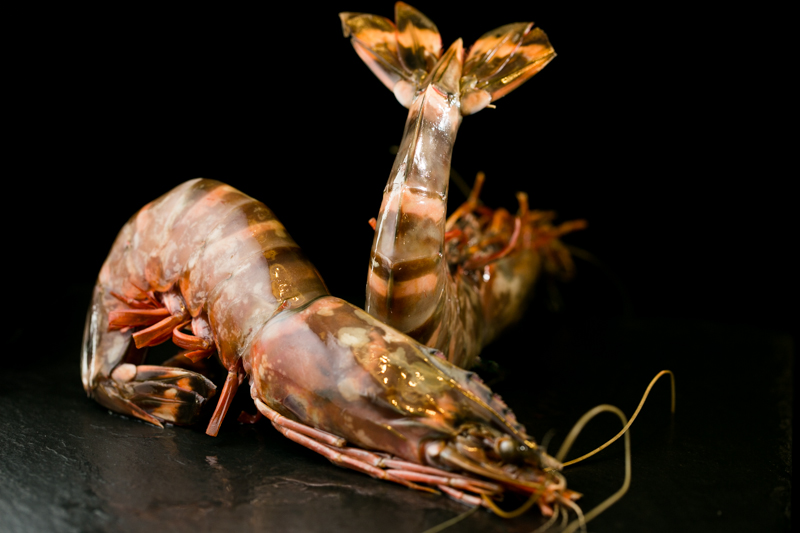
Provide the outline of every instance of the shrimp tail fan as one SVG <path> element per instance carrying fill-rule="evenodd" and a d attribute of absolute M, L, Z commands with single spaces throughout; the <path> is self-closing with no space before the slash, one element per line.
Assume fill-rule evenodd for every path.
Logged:
<path fill-rule="evenodd" d="M 417 96 L 432 81 L 442 54 L 442 40 L 436 25 L 422 13 L 402 1 L 395 4 L 395 22 L 377 15 L 345 12 L 340 14 L 344 36 L 349 37 L 356 52 L 383 84 L 392 91 L 399 102 L 408 108 Z M 544 31 L 533 27 L 532 21 L 504 25 L 485 34 L 476 41 L 467 54 L 458 54 L 463 64 L 458 85 L 462 115 L 473 114 L 512 91 L 547 65 L 556 55 Z"/>

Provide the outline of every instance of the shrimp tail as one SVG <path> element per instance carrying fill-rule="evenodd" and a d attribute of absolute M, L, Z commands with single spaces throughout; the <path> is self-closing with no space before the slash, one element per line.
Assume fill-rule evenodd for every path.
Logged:
<path fill-rule="evenodd" d="M 436 25 L 419 11 L 403 2 L 396 2 L 395 7 L 395 22 L 376 15 L 345 12 L 340 14 L 344 36 L 349 38 L 358 55 L 404 107 L 410 108 L 411 104 L 430 82 L 435 73 L 437 63 L 442 55 L 442 40 Z M 530 22 L 506 24 L 489 32 L 478 39 L 467 54 L 462 58 L 463 72 L 458 81 L 462 115 L 474 114 L 510 92 L 539 71 L 556 55 L 545 33 Z"/>
<path fill-rule="evenodd" d="M 154 300 L 148 304 L 153 310 L 130 309 L 132 303 L 143 300 L 126 301 L 117 294 L 106 292 L 99 284 L 95 289 L 86 324 L 82 354 L 82 375 L 87 395 L 109 409 L 163 427 L 164 422 L 182 425 L 191 425 L 197 421 L 206 402 L 216 394 L 216 385 L 198 372 L 182 368 L 142 364 L 148 347 L 163 342 L 171 337 L 184 318 L 185 307 L 173 303 L 174 298 L 165 298 L 165 304 Z M 148 327 L 133 334 L 132 327 L 145 325 L 156 322 Z"/>

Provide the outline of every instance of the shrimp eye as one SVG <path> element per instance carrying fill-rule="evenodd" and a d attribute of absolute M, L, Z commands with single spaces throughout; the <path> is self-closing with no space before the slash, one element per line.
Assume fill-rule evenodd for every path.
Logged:
<path fill-rule="evenodd" d="M 511 437 L 503 437 L 496 442 L 496 450 L 501 459 L 507 462 L 516 462 L 520 457 L 521 447 L 517 445 Z"/>

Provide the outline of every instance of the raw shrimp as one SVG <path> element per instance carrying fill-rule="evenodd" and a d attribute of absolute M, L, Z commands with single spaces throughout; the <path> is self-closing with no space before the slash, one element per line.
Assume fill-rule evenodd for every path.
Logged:
<path fill-rule="evenodd" d="M 247 378 L 256 407 L 286 436 L 341 465 L 419 490 L 440 491 L 472 505 L 486 505 L 508 490 L 534 496 L 545 515 L 576 498 L 559 472 L 560 464 L 535 443 L 508 407 L 474 374 L 450 364 L 441 354 L 386 325 L 346 301 L 330 296 L 320 276 L 268 207 L 223 183 L 192 179 L 142 208 L 121 230 L 100 273 L 86 323 L 81 364 L 83 382 L 88 395 L 110 409 L 153 423 L 191 424 L 196 421 L 204 404 L 215 394 L 215 386 L 188 363 L 177 366 L 143 365 L 145 348 L 171 339 L 186 350 L 184 361 L 197 361 L 215 354 L 229 374 L 206 432 L 215 436 L 238 386 Z"/>
<path fill-rule="evenodd" d="M 438 28 L 424 15 L 404 2 L 396 2 L 394 23 L 380 16 L 355 13 L 340 13 L 344 32 L 361 58 L 409 111 L 405 129 L 380 207 L 368 270 L 366 309 L 371 315 L 427 345 L 442 350 L 451 362 L 466 369 L 476 364 L 480 350 L 502 330 L 522 315 L 523 306 L 542 270 L 569 276 L 573 269 L 571 257 L 557 237 L 585 226 L 583 220 L 552 226 L 553 213 L 528 210 L 527 196 L 519 192 L 519 212 L 514 216 L 504 209 L 490 210 L 478 204 L 478 194 L 484 178 L 480 175 L 468 201 L 446 219 L 446 207 L 452 150 L 462 115 L 470 115 L 490 105 L 538 72 L 556 56 L 546 34 L 529 22 L 508 24 L 484 34 L 466 53 L 459 38 L 443 53 Z"/>

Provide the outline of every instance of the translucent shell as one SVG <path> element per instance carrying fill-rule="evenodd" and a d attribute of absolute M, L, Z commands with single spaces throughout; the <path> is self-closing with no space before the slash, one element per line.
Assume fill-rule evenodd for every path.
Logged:
<path fill-rule="evenodd" d="M 370 69 L 391 91 L 397 82 L 408 77 L 399 59 L 397 51 L 396 28 L 390 20 L 376 15 L 353 13 L 339 13 L 345 37 L 351 36 L 351 41 L 357 53 Z"/>
<path fill-rule="evenodd" d="M 418 86 L 440 57 L 442 49 L 441 38 L 437 29 L 433 22 L 417 10 L 401 1 L 395 5 L 395 18 L 397 25 L 385 18 L 376 15 L 344 12 L 340 14 L 343 32 L 346 37 L 351 36 L 353 45 L 357 53 L 373 72 L 390 90 L 394 90 L 397 82 L 404 80 Z"/>
<path fill-rule="evenodd" d="M 400 60 L 409 73 L 419 69 L 426 73 L 430 71 L 440 56 L 442 49 L 441 37 L 435 24 L 423 14 L 411 6 L 402 2 L 397 2 L 395 6 L 395 20 L 397 24 L 397 41 Z"/>
<path fill-rule="evenodd" d="M 449 94 L 459 94 L 462 69 L 463 55 L 463 47 L 461 39 L 457 39 L 450 47 L 432 69 L 427 81 L 430 84 L 435 85 Z"/>
<path fill-rule="evenodd" d="M 433 83 L 451 94 L 460 94 L 461 114 L 466 115 L 475 113 L 508 93 L 535 74 L 556 56 L 545 33 L 530 22 L 511 23 L 488 32 L 478 39 L 464 58 L 460 39 L 442 56 L 442 42 L 438 29 L 431 20 L 414 8 L 403 2 L 397 2 L 395 6 L 395 23 L 381 16 L 356 13 L 341 13 L 344 36 L 352 36 L 352 43 L 358 54 L 378 78 L 393 92 L 400 103 L 407 108 L 428 84 Z M 458 79 L 451 79 L 458 70 L 463 70 Z M 454 60 L 459 61 L 463 69 L 455 68 Z"/>
<path fill-rule="evenodd" d="M 464 69 L 464 77 L 474 76 L 476 80 L 475 88 L 487 91 L 492 97 L 493 102 L 510 92 L 539 71 L 556 56 L 555 52 L 544 31 L 538 28 L 532 28 L 533 23 L 516 23 L 503 26 L 485 34 L 474 44 L 467 57 Z"/>

